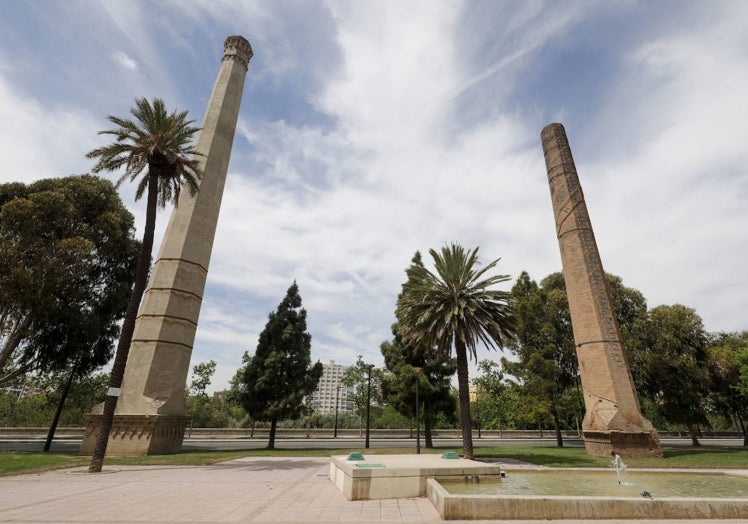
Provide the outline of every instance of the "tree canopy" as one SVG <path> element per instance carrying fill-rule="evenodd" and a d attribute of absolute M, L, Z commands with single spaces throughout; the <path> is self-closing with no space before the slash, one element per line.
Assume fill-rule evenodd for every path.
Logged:
<path fill-rule="evenodd" d="M 550 415 L 554 424 L 558 447 L 563 446 L 560 406 L 566 399 L 566 393 L 575 385 L 578 376 L 576 355 L 567 299 L 562 274 L 549 275 L 540 286 L 523 271 L 511 291 L 517 323 L 516 338 L 510 342 L 509 347 L 518 358 L 517 362 L 502 358 L 504 369 L 519 380 L 521 385 L 519 389 L 525 403 L 534 407 L 532 417 L 539 418 Z M 577 405 L 578 410 L 583 411 L 581 400 Z"/>
<path fill-rule="evenodd" d="M 44 179 L 26 186 L 18 183 L 0 185 L 0 341 L 0 369 L 6 372 L 0 383 L 28 370 L 44 373 L 67 369 L 76 361 L 79 371 L 87 373 L 111 359 L 113 342 L 119 331 L 118 322 L 124 314 L 140 245 L 133 237 L 133 218 L 123 205 L 111 183 L 95 176 L 83 175 L 56 179 Z"/>
<path fill-rule="evenodd" d="M 490 360 L 480 360 L 478 364 L 478 376 L 473 379 L 473 383 L 476 387 L 474 402 L 476 410 L 476 418 L 480 428 L 493 430 L 514 429 L 518 426 L 519 419 L 523 418 L 527 421 L 535 422 L 534 416 L 526 416 L 527 401 L 519 396 L 517 391 L 507 379 L 502 365 Z"/>
<path fill-rule="evenodd" d="M 202 172 L 200 165 L 200 153 L 194 149 L 193 138 L 200 128 L 193 126 L 194 120 L 187 120 L 187 111 L 168 113 L 163 99 L 155 98 L 152 103 L 147 98 L 138 98 L 130 112 L 136 119 L 132 120 L 110 115 L 106 118 L 118 127 L 112 129 L 99 131 L 99 134 L 115 136 L 115 141 L 90 151 L 86 156 L 98 160 L 93 169 L 94 173 L 124 171 L 117 182 L 117 188 L 124 181 L 138 181 L 136 188 L 136 201 L 144 195 L 155 195 L 160 208 L 172 203 L 178 204 L 183 185 L 193 196 L 197 192 Z M 149 184 L 155 184 L 155 190 Z"/>
<path fill-rule="evenodd" d="M 362 355 L 358 355 L 355 363 L 346 369 L 341 379 L 342 384 L 349 388 L 347 397 L 347 401 L 352 402 L 354 409 L 354 414 L 359 418 L 359 429 L 363 429 L 363 423 L 364 417 L 368 409 L 372 406 L 381 406 L 384 402 L 381 389 L 378 385 L 383 383 L 383 373 L 381 369 L 375 367 L 371 364 L 364 362 Z"/>
<path fill-rule="evenodd" d="M 693 309 L 679 304 L 670 306 L 662 305 L 650 310 L 645 318 L 641 319 L 637 325 L 638 341 L 633 361 L 633 368 L 636 385 L 639 391 L 654 401 L 654 408 L 662 419 L 674 424 L 681 424 L 687 427 L 691 433 L 694 445 L 698 445 L 696 434 L 696 425 L 709 425 L 706 410 L 706 401 L 710 387 L 707 359 L 708 338 L 701 319 Z"/>
<path fill-rule="evenodd" d="M 419 401 L 423 406 L 421 413 L 423 417 L 425 444 L 427 448 L 433 447 L 431 431 L 435 417 L 442 413 L 446 419 L 456 420 L 456 414 L 452 394 L 451 378 L 456 371 L 455 359 L 429 359 L 427 353 L 414 351 L 404 345 L 396 324 L 392 326 L 393 340 L 383 342 L 380 347 L 387 369 L 392 373 L 386 377 L 382 385 L 385 402 L 407 417 L 415 417 L 415 384 L 417 379 L 419 387 Z"/>
<path fill-rule="evenodd" d="M 746 427 L 746 419 L 748 419 L 748 331 L 737 333 L 719 333 L 712 335 L 708 350 L 709 373 L 711 380 L 711 385 L 709 393 L 709 406 L 728 420 L 735 418 L 736 424 L 741 429 L 744 439 L 744 445 L 748 447 L 748 431 Z"/>

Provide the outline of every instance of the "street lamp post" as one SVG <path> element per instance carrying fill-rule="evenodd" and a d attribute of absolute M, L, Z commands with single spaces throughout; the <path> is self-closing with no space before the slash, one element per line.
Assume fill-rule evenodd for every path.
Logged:
<path fill-rule="evenodd" d="M 368 372 L 367 379 L 367 397 L 366 420 L 366 427 L 365 448 L 369 450 L 370 444 L 370 410 L 371 376 L 371 372 L 374 365 L 368 365 L 367 368 Z"/>
<path fill-rule="evenodd" d="M 475 405 L 478 430 L 478 439 L 482 438 L 481 437 L 481 428 L 482 424 L 481 417 L 479 402 L 479 390 L 477 386 L 476 388 Z"/>
<path fill-rule="evenodd" d="M 421 453 L 420 446 L 420 413 L 419 390 L 419 380 L 422 368 L 418 367 L 414 367 L 414 372 L 416 376 L 416 385 L 415 389 L 416 399 L 416 407 L 415 411 L 416 415 L 416 453 L 419 454 Z"/>
<path fill-rule="evenodd" d="M 334 438 L 337 438 L 338 419 L 339 403 L 340 391 L 341 387 L 339 384 L 336 388 L 336 401 L 335 408 L 334 431 Z"/>

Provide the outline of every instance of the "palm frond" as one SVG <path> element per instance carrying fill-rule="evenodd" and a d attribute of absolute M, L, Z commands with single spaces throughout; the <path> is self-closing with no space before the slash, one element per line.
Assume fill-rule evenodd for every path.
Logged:
<path fill-rule="evenodd" d="M 396 313 L 403 339 L 415 347 L 435 348 L 438 354 L 449 358 L 456 342 L 461 343 L 475 359 L 479 344 L 494 349 L 504 347 L 513 337 L 514 318 L 511 309 L 509 293 L 491 288 L 510 279 L 507 275 L 489 275 L 488 272 L 495 268 L 500 259 L 496 259 L 483 267 L 479 267 L 478 248 L 468 251 L 455 243 L 438 250 L 429 250 L 434 262 L 434 273 L 420 264 L 413 263 L 406 271 L 408 279 L 398 300 Z"/>
<path fill-rule="evenodd" d="M 100 131 L 99 134 L 114 136 L 114 143 L 94 149 L 86 157 L 98 159 L 92 170 L 97 173 L 103 171 L 115 172 L 125 169 L 117 182 L 117 187 L 125 180 L 134 181 L 140 178 L 136 190 L 136 200 L 141 198 L 148 191 L 148 179 L 153 176 L 158 178 L 158 205 L 164 207 L 171 202 L 177 204 L 183 187 L 193 196 L 197 193 L 202 175 L 201 163 L 198 157 L 203 156 L 195 150 L 191 142 L 200 128 L 193 126 L 194 120 L 188 120 L 186 111 L 167 112 L 163 99 L 156 98 L 151 102 L 144 98 L 138 98 L 130 112 L 134 120 L 112 116 L 106 117 L 116 128 Z"/>

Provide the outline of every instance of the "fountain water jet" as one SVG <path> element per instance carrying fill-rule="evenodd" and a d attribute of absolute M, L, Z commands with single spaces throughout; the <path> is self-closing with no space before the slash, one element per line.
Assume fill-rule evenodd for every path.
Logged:
<path fill-rule="evenodd" d="M 612 467 L 615 469 L 618 482 L 619 485 L 625 484 L 626 480 L 627 467 L 625 463 L 621 459 L 620 455 L 619 455 L 614 452 L 611 454 L 615 457 L 612 462 Z"/>

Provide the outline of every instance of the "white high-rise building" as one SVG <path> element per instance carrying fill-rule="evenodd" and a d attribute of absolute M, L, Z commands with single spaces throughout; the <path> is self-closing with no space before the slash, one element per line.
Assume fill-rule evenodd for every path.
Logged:
<path fill-rule="evenodd" d="M 336 401 L 338 412 L 353 412 L 354 409 L 353 402 L 349 400 L 349 392 L 352 393 L 354 388 L 345 386 L 342 382 L 342 378 L 346 370 L 349 366 L 337 365 L 333 360 L 328 363 L 323 365 L 323 372 L 318 384 L 318 389 L 310 395 L 309 400 L 312 407 L 316 413 L 325 414 L 334 414 L 336 410 Z"/>

